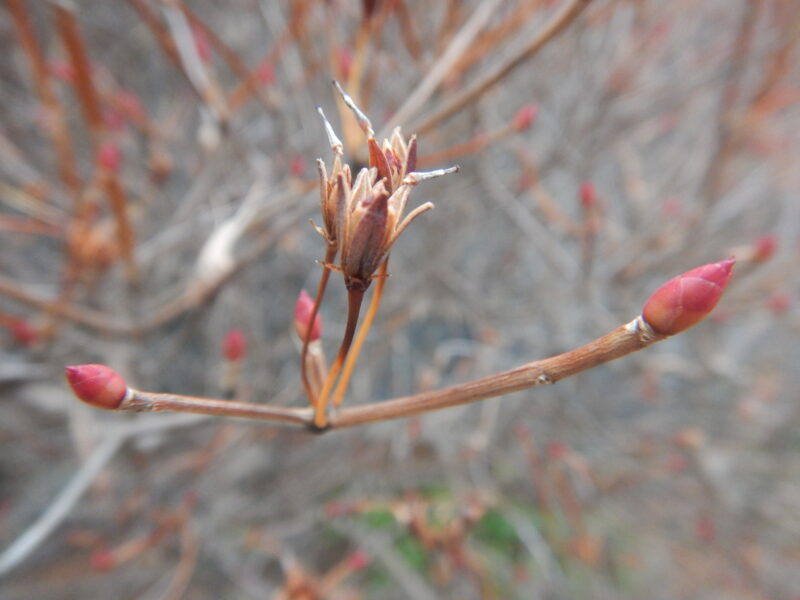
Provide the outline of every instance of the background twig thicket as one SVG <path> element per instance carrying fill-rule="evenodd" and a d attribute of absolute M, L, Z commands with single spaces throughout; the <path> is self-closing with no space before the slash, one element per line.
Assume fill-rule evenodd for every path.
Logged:
<path fill-rule="evenodd" d="M 460 2 L 270 2 L 253 0 L 180 2 L 86 0 L 75 4 L 8 1 L 0 13 L 0 438 L 0 552 L 18 540 L 98 451 L 106 463 L 77 502 L 0 581 L 2 598 L 596 598 L 795 598 L 800 582 L 800 378 L 799 374 L 800 144 L 800 8 L 794 0 L 593 1 L 557 36 L 453 115 L 441 118 L 448 102 L 516 56 L 568 1 Z M 425 169 L 460 163 L 461 173 L 418 186 L 414 202 L 434 201 L 436 209 L 420 217 L 395 245 L 381 308 L 345 401 L 354 405 L 452 384 L 576 347 L 636 316 L 649 293 L 675 273 L 734 254 L 739 258 L 735 278 L 714 318 L 657 346 L 553 386 L 415 418 L 318 436 L 231 420 L 103 413 L 78 404 L 62 380 L 64 364 L 104 362 L 144 390 L 220 396 L 222 338 L 234 326 L 246 332 L 249 348 L 239 380 L 243 399 L 303 406 L 292 312 L 301 287 L 314 293 L 325 244 L 307 223 L 319 217 L 315 157 L 332 157 L 314 106 L 321 105 L 342 136 L 352 165 L 365 160 L 363 138 L 329 82 L 339 79 L 380 129 L 400 108 L 406 134 L 421 128 L 420 160 Z M 344 329 L 347 296 L 336 273 L 321 311 L 329 357 Z M 538 111 L 530 127 L 507 127 L 528 104 Z"/>

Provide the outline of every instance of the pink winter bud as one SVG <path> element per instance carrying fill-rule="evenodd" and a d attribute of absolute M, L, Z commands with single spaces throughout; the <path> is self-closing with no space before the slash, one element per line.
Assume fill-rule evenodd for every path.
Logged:
<path fill-rule="evenodd" d="M 207 64 L 211 61 L 212 55 L 212 49 L 210 40 L 205 30 L 198 26 L 192 27 L 192 32 L 198 57 L 199 57 L 202 62 Z"/>
<path fill-rule="evenodd" d="M 597 208 L 599 204 L 599 200 L 597 194 L 596 189 L 593 183 L 589 181 L 583 181 L 580 186 L 579 195 L 582 206 L 587 209 L 592 208 Z"/>
<path fill-rule="evenodd" d="M 778 241 L 776 236 L 769 234 L 758 238 L 753 245 L 752 261 L 757 262 L 765 262 L 773 256 L 777 248 Z"/>
<path fill-rule="evenodd" d="M 137 119 L 143 118 L 145 116 L 145 112 L 139 97 L 133 92 L 126 90 L 120 90 L 113 96 L 113 102 L 121 112 L 130 118 Z"/>
<path fill-rule="evenodd" d="M 547 453 L 550 458 L 554 460 L 560 460 L 564 458 L 569 454 L 570 450 L 569 446 L 564 442 L 558 440 L 550 442 L 547 446 Z"/>
<path fill-rule="evenodd" d="M 302 155 L 296 154 L 291 158 L 290 165 L 290 171 L 292 175 L 298 178 L 304 178 L 306 170 L 306 165 L 305 160 Z"/>
<path fill-rule="evenodd" d="M 531 104 L 522 107 L 518 110 L 514 118 L 513 122 L 515 130 L 519 132 L 526 130 L 532 126 L 536 119 L 538 114 L 538 106 Z"/>
<path fill-rule="evenodd" d="M 735 259 L 731 258 L 724 261 L 700 266 L 670 280 L 653 293 L 647 301 L 642 312 L 643 319 L 657 332 L 663 335 L 673 335 L 685 330 L 702 320 L 714 309 L 721 297 L 730 279 Z"/>
<path fill-rule="evenodd" d="M 782 291 L 773 294 L 767 301 L 767 306 L 772 313 L 776 315 L 781 315 L 787 313 L 792 306 L 792 297 L 788 292 Z"/>
<path fill-rule="evenodd" d="M 314 301 L 303 288 L 299 295 L 296 303 L 294 316 L 295 328 L 298 336 L 302 341 L 306 337 L 312 313 L 314 309 Z M 313 341 L 321 338 L 322 324 L 321 316 L 317 314 L 310 332 L 309 341 Z"/>
<path fill-rule="evenodd" d="M 127 385 L 121 376 L 107 366 L 96 364 L 77 365 L 65 367 L 66 378 L 74 393 L 80 400 L 95 407 L 112 410 L 118 408 L 127 392 Z"/>
<path fill-rule="evenodd" d="M 99 167 L 107 171 L 112 172 L 117 171 L 121 162 L 122 158 L 121 152 L 118 145 L 110 142 L 102 145 L 97 152 L 97 163 Z"/>
<path fill-rule="evenodd" d="M 31 346 L 37 341 L 39 334 L 37 330 L 27 321 L 23 319 L 15 319 L 9 326 L 9 330 L 15 342 L 20 345 L 25 346 Z"/>
<path fill-rule="evenodd" d="M 100 572 L 112 570 L 117 566 L 117 559 L 112 550 L 106 549 L 100 549 L 95 551 L 91 554 L 89 559 L 90 567 L 95 571 L 100 571 Z"/>
<path fill-rule="evenodd" d="M 275 82 L 275 70 L 271 61 L 265 59 L 257 68 L 256 73 L 258 82 L 264 85 L 269 85 Z"/>
<path fill-rule="evenodd" d="M 247 340 L 243 332 L 238 327 L 230 330 L 224 335 L 222 346 L 222 354 L 226 361 L 231 362 L 238 362 L 246 355 L 247 349 Z"/>
<path fill-rule="evenodd" d="M 347 560 L 347 564 L 352 571 L 358 571 L 363 569 L 367 567 L 370 562 L 370 558 L 367 553 L 362 550 L 357 550 L 348 556 Z"/>
<path fill-rule="evenodd" d="M 341 47 L 337 54 L 337 60 L 340 79 L 345 80 L 349 79 L 349 75 L 354 61 L 352 50 L 348 47 Z"/>
<path fill-rule="evenodd" d="M 47 67 L 50 74 L 57 79 L 70 83 L 74 82 L 75 76 L 75 71 L 71 64 L 64 61 L 55 60 L 48 63 Z"/>

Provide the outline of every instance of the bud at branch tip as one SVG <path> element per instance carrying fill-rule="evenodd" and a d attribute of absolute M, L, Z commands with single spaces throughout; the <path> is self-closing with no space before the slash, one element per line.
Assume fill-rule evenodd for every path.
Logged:
<path fill-rule="evenodd" d="M 641 317 L 658 333 L 664 335 L 673 335 L 681 332 L 696 324 L 710 314 L 719 301 L 732 275 L 732 269 L 735 262 L 734 257 L 720 262 L 703 265 L 680 275 L 668 281 L 652 294 L 645 304 Z"/>
<path fill-rule="evenodd" d="M 123 378 L 113 370 L 105 365 L 95 364 L 76 365 L 65 367 L 65 376 L 75 395 L 82 401 L 95 407 L 112 410 L 117 409 L 127 393 L 127 386 Z"/>

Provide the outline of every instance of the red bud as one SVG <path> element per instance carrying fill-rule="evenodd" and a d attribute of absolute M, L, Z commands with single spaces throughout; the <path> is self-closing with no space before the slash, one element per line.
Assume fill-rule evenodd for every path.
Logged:
<path fill-rule="evenodd" d="M 141 102 L 136 94 L 127 90 L 119 90 L 114 96 L 112 101 L 122 113 L 131 118 L 138 119 L 145 117 L 145 112 Z"/>
<path fill-rule="evenodd" d="M 127 392 L 127 385 L 121 376 L 107 366 L 96 364 L 77 365 L 65 367 L 66 378 L 74 393 L 80 400 L 95 407 L 112 410 L 118 408 Z"/>
<path fill-rule="evenodd" d="M 257 68 L 257 81 L 263 85 L 269 85 L 275 82 L 275 72 L 273 64 L 268 60 L 265 59 Z"/>
<path fill-rule="evenodd" d="M 579 194 L 581 203 L 584 208 L 594 208 L 598 207 L 599 201 L 594 184 L 588 181 L 584 181 L 580 186 L 580 190 Z"/>
<path fill-rule="evenodd" d="M 777 248 L 778 241 L 776 236 L 767 234 L 761 237 L 754 243 L 753 248 L 752 260 L 756 262 L 765 262 L 773 256 Z"/>
<path fill-rule="evenodd" d="M 234 328 L 228 331 L 223 339 L 222 348 L 222 353 L 226 361 L 231 362 L 235 362 L 239 361 L 246 355 L 247 349 L 247 340 L 243 332 L 239 329 Z"/>
<path fill-rule="evenodd" d="M 306 335 L 312 313 L 314 309 L 314 301 L 305 290 L 301 290 L 296 303 L 294 318 L 296 331 L 299 338 L 304 341 Z M 317 314 L 310 332 L 309 341 L 313 341 L 320 338 L 322 329 L 322 321 L 320 315 Z"/>
<path fill-rule="evenodd" d="M 36 342 L 39 336 L 38 332 L 28 321 L 21 319 L 15 319 L 9 326 L 9 330 L 15 342 L 23 346 L 31 346 Z"/>
<path fill-rule="evenodd" d="M 792 305 L 792 296 L 786 291 L 774 293 L 768 300 L 767 303 L 768 308 L 776 315 L 782 315 L 789 311 Z"/>
<path fill-rule="evenodd" d="M 299 154 L 295 154 L 291 159 L 290 164 L 290 171 L 295 177 L 300 178 L 304 178 L 306 170 L 306 165 L 303 156 Z"/>
<path fill-rule="evenodd" d="M 90 555 L 89 562 L 92 569 L 96 571 L 108 571 L 114 569 L 117 565 L 117 561 L 113 551 L 106 549 L 101 549 L 94 552 Z"/>
<path fill-rule="evenodd" d="M 569 453 L 570 449 L 568 445 L 564 442 L 560 441 L 551 441 L 547 446 L 547 453 L 550 458 L 554 460 L 560 460 L 566 457 Z"/>
<path fill-rule="evenodd" d="M 337 60 L 340 77 L 344 80 L 348 80 L 354 60 L 352 50 L 348 47 L 341 47 L 337 54 Z"/>
<path fill-rule="evenodd" d="M 199 27 L 193 27 L 192 32 L 198 57 L 199 57 L 202 62 L 207 64 L 211 61 L 212 55 L 212 49 L 210 40 L 205 30 Z"/>
<path fill-rule="evenodd" d="M 357 550 L 348 556 L 347 561 L 349 568 L 353 571 L 358 571 L 363 569 L 367 567 L 370 563 L 370 559 L 366 552 L 362 550 Z"/>
<path fill-rule="evenodd" d="M 531 127 L 537 118 L 538 112 L 538 107 L 532 104 L 523 106 L 519 109 L 514 118 L 514 127 L 516 131 L 523 131 Z"/>
<path fill-rule="evenodd" d="M 718 303 L 731 276 L 735 259 L 730 258 L 724 261 L 700 266 L 670 280 L 653 293 L 647 301 L 642 312 L 643 319 L 657 332 L 663 335 L 674 335 L 694 325 L 706 317 Z"/>
<path fill-rule="evenodd" d="M 75 71 L 71 64 L 63 61 L 51 61 L 47 66 L 49 73 L 57 79 L 70 83 L 74 82 L 75 76 Z"/>
<path fill-rule="evenodd" d="M 121 162 L 121 152 L 118 146 L 112 143 L 106 143 L 100 147 L 97 153 L 97 164 L 103 169 L 109 171 L 115 171 L 118 169 Z"/>

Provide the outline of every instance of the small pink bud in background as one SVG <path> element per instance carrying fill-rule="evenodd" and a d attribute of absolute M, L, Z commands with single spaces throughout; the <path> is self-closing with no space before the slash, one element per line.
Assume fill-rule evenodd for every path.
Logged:
<path fill-rule="evenodd" d="M 127 386 L 123 378 L 109 367 L 98 364 L 87 364 L 76 366 L 69 366 L 65 368 L 66 378 L 74 393 L 80 400 L 95 407 L 112 410 L 118 408 L 127 392 Z"/>
<path fill-rule="evenodd" d="M 108 128 L 114 131 L 119 131 L 123 130 L 126 124 L 126 118 L 122 112 L 114 108 L 109 108 L 103 111 L 103 121 Z"/>
<path fill-rule="evenodd" d="M 582 206 L 587 209 L 592 208 L 599 208 L 599 201 L 595 187 L 593 183 L 589 181 L 585 181 L 580 184 L 579 195 Z"/>
<path fill-rule="evenodd" d="M 716 534 L 716 529 L 714 521 L 710 516 L 702 515 L 697 518 L 694 525 L 695 535 L 698 541 L 708 543 L 714 541 Z"/>
<path fill-rule="evenodd" d="M 128 117 L 134 119 L 140 119 L 145 116 L 145 112 L 139 97 L 133 92 L 126 90 L 120 90 L 113 95 L 112 102 L 118 109 L 122 113 Z"/>
<path fill-rule="evenodd" d="M 102 549 L 95 551 L 91 554 L 89 559 L 90 567 L 95 571 L 108 571 L 114 569 L 117 565 L 117 561 L 113 551 L 106 549 Z"/>
<path fill-rule="evenodd" d="M 97 163 L 99 167 L 107 171 L 112 172 L 117 171 L 121 163 L 122 157 L 121 152 L 117 144 L 111 143 L 110 142 L 102 145 L 97 152 Z"/>
<path fill-rule="evenodd" d="M 661 208 L 661 215 L 666 218 L 675 218 L 680 216 L 683 211 L 683 203 L 680 197 L 674 196 L 668 196 L 663 202 Z"/>
<path fill-rule="evenodd" d="M 305 290 L 301 290 L 296 303 L 294 317 L 296 331 L 299 338 L 304 341 L 308 329 L 310 319 L 314 308 L 314 301 Z M 310 332 L 309 341 L 313 341 L 321 338 L 322 324 L 321 316 L 317 314 Z"/>
<path fill-rule="evenodd" d="M 538 106 L 531 104 L 521 107 L 517 112 L 513 121 L 514 129 L 519 132 L 526 130 L 534 124 L 538 114 Z"/>
<path fill-rule="evenodd" d="M 771 312 L 776 315 L 782 315 L 789 311 L 792 305 L 792 297 L 788 292 L 783 291 L 774 293 L 768 300 L 767 305 Z"/>
<path fill-rule="evenodd" d="M 75 72 L 71 64 L 64 61 L 53 60 L 49 62 L 47 66 L 49 73 L 54 77 L 62 81 L 70 83 L 74 82 L 75 76 Z"/>
<path fill-rule="evenodd" d="M 205 31 L 199 27 L 192 27 L 192 32 L 198 57 L 200 58 L 203 63 L 209 63 L 212 57 L 212 50 L 209 38 Z"/>
<path fill-rule="evenodd" d="M 730 258 L 724 261 L 700 266 L 670 280 L 653 293 L 647 301 L 642 312 L 643 319 L 657 332 L 663 335 L 673 335 L 685 330 L 702 320 L 715 308 L 731 276 L 735 259 Z"/>
<path fill-rule="evenodd" d="M 290 170 L 293 175 L 298 178 L 304 178 L 306 170 L 306 165 L 303 156 L 299 154 L 295 154 L 291 159 L 290 164 Z"/>
<path fill-rule="evenodd" d="M 269 60 L 265 60 L 260 63 L 256 71 L 257 81 L 263 85 L 269 85 L 275 82 L 275 72 L 273 64 Z"/>
<path fill-rule="evenodd" d="M 553 460 L 559 460 L 565 458 L 569 452 L 569 446 L 565 442 L 559 441 L 551 441 L 547 446 L 547 453 L 549 457 Z"/>
<path fill-rule="evenodd" d="M 39 334 L 37 330 L 27 321 L 23 319 L 15 319 L 9 326 L 9 330 L 15 342 L 20 345 L 25 346 L 31 346 L 37 341 Z"/>
<path fill-rule="evenodd" d="M 753 251 L 751 260 L 755 262 L 765 262 L 773 256 L 777 248 L 778 241 L 776 236 L 770 234 L 760 237 L 753 245 Z"/>
<path fill-rule="evenodd" d="M 344 80 L 348 80 L 353 63 L 353 54 L 350 48 L 345 46 L 345 47 L 340 48 L 337 54 L 337 59 L 340 79 Z"/>
<path fill-rule="evenodd" d="M 231 362 L 237 362 L 245 357 L 247 350 L 247 340 L 243 332 L 238 327 L 230 330 L 224 335 L 222 346 L 222 354 L 226 361 Z"/>
<path fill-rule="evenodd" d="M 362 550 L 357 550 L 348 556 L 347 560 L 347 564 L 352 571 L 358 571 L 363 569 L 367 567 L 370 563 L 370 559 L 366 552 Z"/>

